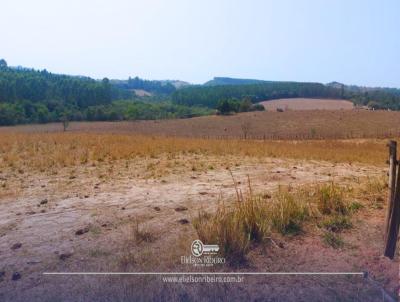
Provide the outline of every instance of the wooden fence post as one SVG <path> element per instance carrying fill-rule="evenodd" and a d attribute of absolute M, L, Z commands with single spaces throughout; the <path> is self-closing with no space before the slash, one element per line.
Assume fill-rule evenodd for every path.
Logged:
<path fill-rule="evenodd" d="M 390 141 L 388 145 L 389 149 L 389 177 L 388 188 L 389 192 L 388 197 L 388 206 L 386 218 L 385 229 L 385 244 L 384 255 L 388 258 L 393 259 L 396 250 L 396 246 L 399 229 L 400 221 L 400 175 L 399 166 L 397 160 L 397 145 L 396 141 Z"/>
<path fill-rule="evenodd" d="M 396 173 L 397 151 L 397 142 L 395 141 L 390 141 L 387 145 L 389 149 L 389 158 L 388 162 L 389 166 L 388 179 L 388 192 L 389 190 L 388 199 L 388 205 L 386 217 L 385 230 L 385 236 L 387 236 L 388 232 L 389 222 L 390 212 L 391 214 L 394 199 L 395 195 L 396 179 Z"/>

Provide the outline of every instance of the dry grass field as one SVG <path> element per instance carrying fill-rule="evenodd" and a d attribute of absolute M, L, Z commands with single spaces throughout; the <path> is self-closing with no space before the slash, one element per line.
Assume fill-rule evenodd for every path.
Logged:
<path fill-rule="evenodd" d="M 200 297 L 216 300 L 251 300 L 322 301 L 377 301 L 383 288 L 390 294 L 396 293 L 398 268 L 395 262 L 382 257 L 383 231 L 386 194 L 386 140 L 376 139 L 275 141 L 231 140 L 135 135 L 125 133 L 113 134 L 119 126 L 124 127 L 129 123 L 76 123 L 66 132 L 55 132 L 56 125 L 33 126 L 34 131 L 27 126 L 0 130 L 0 249 L 2 258 L 0 299 L 6 301 L 24 301 L 31 299 L 46 301 L 108 301 L 111 297 L 122 301 L 139 300 L 153 301 L 166 300 L 191 301 Z M 246 276 L 241 283 L 195 283 L 167 282 L 160 277 L 116 276 L 44 276 L 42 272 L 83 271 L 123 272 L 156 271 L 189 271 L 248 272 L 258 271 L 369 272 L 370 280 L 359 276 Z M 199 268 L 181 263 L 181 256 L 189 256 L 191 241 L 199 238 L 208 243 L 218 244 L 227 263 L 209 268 Z M 89 128 L 98 124 L 97 133 Z M 17 271 L 21 279 L 12 280 Z M 87 127 L 85 132 L 77 131 L 82 126 Z"/>
<path fill-rule="evenodd" d="M 339 110 L 350 110 L 354 108 L 354 104 L 350 101 L 333 99 L 318 99 L 296 98 L 289 99 L 281 99 L 266 101 L 259 103 L 264 106 L 266 110 L 271 111 L 276 111 L 278 108 L 286 110 Z"/>
<path fill-rule="evenodd" d="M 244 128 L 248 138 L 259 139 L 283 139 L 288 140 L 311 139 L 338 139 L 361 138 L 386 138 L 400 136 L 400 112 L 353 110 L 337 110 L 333 111 L 323 110 L 312 110 L 308 111 L 262 112 L 243 113 L 232 116 L 210 116 L 187 119 L 173 120 L 118 122 L 71 122 L 67 132 L 115 133 L 120 134 L 138 134 L 156 136 L 172 136 L 205 138 L 203 137 L 222 138 L 240 138 L 244 136 Z M 63 129 L 61 124 L 47 124 L 45 125 L 26 125 L 14 127 L 0 127 L 0 133 L 9 132 L 59 132 Z"/>
<path fill-rule="evenodd" d="M 174 138 L 139 136 L 84 133 L 70 133 L 29 134 L 17 133 L 8 133 L 0 134 L 0 162 L 2 166 L 16 169 L 31 168 L 42 171 L 52 168 L 57 169 L 61 167 L 76 166 L 83 164 L 96 164 L 103 161 L 114 160 L 134 160 L 138 158 L 150 158 L 166 154 L 173 157 L 187 154 L 195 156 L 200 155 L 218 156 L 224 158 L 231 156 L 245 156 L 255 158 L 277 158 L 281 157 L 286 158 L 316 160 L 326 160 L 334 162 L 344 162 L 351 163 L 356 162 L 374 164 L 384 164 L 387 156 L 386 140 L 354 140 L 270 141 L 230 140 Z"/>

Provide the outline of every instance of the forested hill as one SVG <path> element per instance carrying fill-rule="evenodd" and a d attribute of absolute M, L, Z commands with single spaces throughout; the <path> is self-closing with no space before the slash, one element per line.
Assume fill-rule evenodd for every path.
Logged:
<path fill-rule="evenodd" d="M 233 98 L 237 99 L 250 98 L 253 103 L 265 100 L 269 100 L 283 98 L 308 97 L 333 98 L 341 98 L 341 90 L 334 87 L 331 87 L 318 83 L 284 82 L 262 82 L 257 84 L 231 85 L 209 86 L 193 86 L 177 90 L 172 96 L 173 101 L 182 105 L 200 105 L 215 108 L 221 99 L 226 99 Z"/>
<path fill-rule="evenodd" d="M 45 70 L 41 71 L 19 67 L 8 67 L 4 60 L 0 60 L 0 124 L 8 124 L 28 122 L 45 122 L 59 119 L 65 112 L 76 112 L 92 106 L 105 105 L 110 104 L 112 100 L 124 97 L 124 91 L 114 88 L 106 78 L 101 81 L 97 81 L 86 77 L 71 76 L 54 74 L 50 73 Z"/>
<path fill-rule="evenodd" d="M 168 102 L 168 95 L 176 89 L 168 82 L 164 84 L 159 81 L 147 81 L 137 78 L 126 81 L 127 86 L 114 84 L 106 78 L 102 80 L 95 80 L 88 77 L 62 75 L 50 73 L 45 70 L 41 71 L 20 67 L 9 67 L 5 60 L 0 60 L 0 125 L 10 125 L 24 123 L 42 123 L 59 121 L 63 119 L 74 120 L 110 120 L 175 118 L 209 114 L 211 110 L 197 107 L 182 106 Z M 140 99 L 135 97 L 131 90 L 132 87 L 148 89 L 157 93 L 161 92 L 167 95 L 146 99 Z"/>
<path fill-rule="evenodd" d="M 237 100 L 249 99 L 254 103 L 261 101 L 283 98 L 296 98 L 300 97 L 313 98 L 327 98 L 344 99 L 349 100 L 358 105 L 364 105 L 378 109 L 383 109 L 400 110 L 400 89 L 392 88 L 378 88 L 354 86 L 345 85 L 340 83 L 334 82 L 327 84 L 303 82 L 260 81 L 256 83 L 251 82 L 256 80 L 237 79 L 225 78 L 214 78 L 214 80 L 206 83 L 206 86 L 199 85 L 186 87 L 176 91 L 172 95 L 172 100 L 178 104 L 191 106 L 196 105 L 201 105 L 213 108 L 217 107 L 221 100 L 232 99 L 239 99 Z M 240 86 L 233 83 L 241 83 Z"/>
<path fill-rule="evenodd" d="M 0 102 L 14 103 L 20 101 L 28 101 L 32 102 L 47 101 L 58 103 L 60 105 L 66 105 L 79 108 L 102 104 L 106 104 L 110 103 L 112 99 L 118 97 L 120 92 L 112 87 L 106 78 L 101 81 L 96 81 L 90 78 L 84 77 L 61 75 L 49 73 L 45 70 L 41 71 L 37 71 L 32 69 L 18 68 L 0 67 Z"/>

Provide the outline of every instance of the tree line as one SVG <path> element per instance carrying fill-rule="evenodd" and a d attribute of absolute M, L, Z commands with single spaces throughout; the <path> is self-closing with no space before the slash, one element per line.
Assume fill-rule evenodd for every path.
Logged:
<path fill-rule="evenodd" d="M 340 98 L 340 90 L 333 87 L 329 87 L 319 83 L 284 82 L 266 82 L 257 84 L 239 85 L 205 86 L 194 86 L 188 87 L 175 91 L 172 95 L 172 100 L 178 104 L 185 105 L 200 105 L 212 108 L 216 108 L 219 102 L 224 99 L 234 98 L 239 99 L 248 98 L 254 103 L 262 101 L 283 98 L 310 97 L 333 98 Z"/>
<path fill-rule="evenodd" d="M 258 111 L 265 111 L 265 107 L 263 105 L 259 104 L 254 104 L 252 103 L 250 97 L 246 97 L 241 100 L 235 98 L 223 99 L 218 102 L 217 107 L 217 113 L 223 115 L 227 115 L 235 113 L 243 112 Z"/>
<path fill-rule="evenodd" d="M 218 108 L 221 100 L 249 98 L 254 104 L 261 101 L 285 98 L 297 98 L 301 97 L 308 98 L 323 98 L 344 99 L 349 100 L 358 105 L 363 105 L 377 109 L 381 109 L 400 110 L 400 89 L 392 88 L 373 88 L 354 86 L 349 86 L 338 83 L 334 85 L 317 83 L 287 82 L 261 82 L 263 83 L 234 85 L 204 86 L 192 86 L 177 90 L 172 95 L 172 100 L 178 104 L 191 106 L 196 105 L 200 105 L 212 108 Z"/>
<path fill-rule="evenodd" d="M 137 89 L 141 89 L 146 91 L 155 93 L 160 94 L 171 94 L 176 90 L 175 86 L 167 81 L 163 81 L 147 80 L 141 79 L 138 77 L 133 78 L 129 77 L 128 80 L 112 80 L 112 84 L 119 88 L 126 90 Z"/>
<path fill-rule="evenodd" d="M 356 105 L 361 105 L 376 109 L 381 109 L 400 110 L 400 89 L 390 88 L 363 89 L 362 89 L 360 88 L 355 90 L 353 89 L 345 89 L 343 94 L 343 98 L 353 101 Z"/>

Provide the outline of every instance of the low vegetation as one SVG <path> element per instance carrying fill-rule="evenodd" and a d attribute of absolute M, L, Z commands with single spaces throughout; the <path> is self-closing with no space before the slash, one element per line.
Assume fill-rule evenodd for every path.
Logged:
<path fill-rule="evenodd" d="M 334 215 L 336 216 L 329 217 L 323 220 L 322 225 L 327 231 L 334 232 L 339 232 L 346 229 L 350 229 L 352 226 L 352 224 L 348 216 L 344 215 Z"/>
<path fill-rule="evenodd" d="M 270 233 L 270 226 L 266 209 L 264 205 L 264 200 L 259 196 L 253 196 L 251 193 L 243 197 L 241 193 L 236 188 L 237 198 L 232 208 L 222 202 L 214 215 L 210 215 L 203 212 L 199 213 L 198 217 L 194 220 L 193 224 L 198 233 L 200 239 L 206 243 L 216 243 L 220 246 L 222 255 L 224 255 L 231 264 L 239 265 L 245 261 L 245 257 L 249 249 L 251 242 L 262 242 L 266 236 Z"/>
<path fill-rule="evenodd" d="M 200 212 L 193 223 L 200 239 L 207 243 L 218 243 L 224 256 L 234 265 L 242 264 L 246 259 L 246 255 L 253 244 L 272 240 L 276 233 L 293 236 L 303 233 L 306 225 L 317 226 L 325 244 L 334 248 L 340 248 L 344 246 L 344 242 L 339 234 L 343 231 L 352 228 L 351 216 L 354 212 L 354 203 L 349 202 L 350 198 L 355 196 L 360 192 L 332 183 L 327 184 L 302 186 L 297 188 L 281 187 L 275 194 L 254 194 L 250 185 L 247 193 L 243 196 L 240 191 L 236 191 L 236 199 L 233 203 L 221 202 L 215 214 Z"/>
<path fill-rule="evenodd" d="M 249 98 L 244 98 L 240 100 L 233 98 L 229 98 L 231 99 L 224 99 L 219 101 L 216 108 L 218 110 L 218 114 L 226 115 L 234 113 L 244 112 L 257 111 L 265 111 L 265 107 L 263 105 L 257 104 L 252 104 L 251 99 Z"/>

